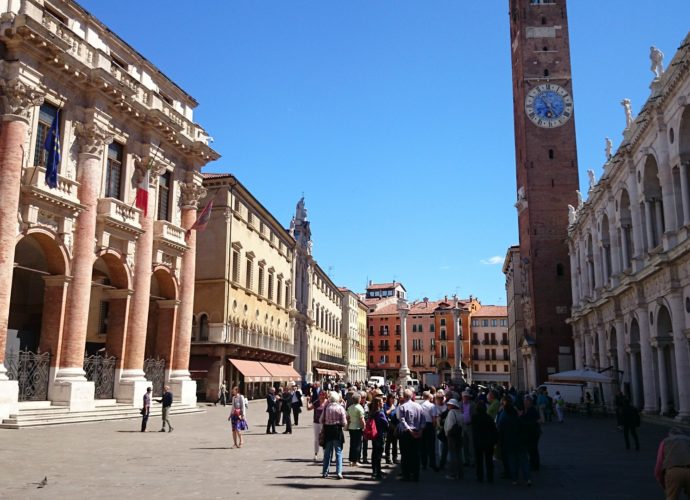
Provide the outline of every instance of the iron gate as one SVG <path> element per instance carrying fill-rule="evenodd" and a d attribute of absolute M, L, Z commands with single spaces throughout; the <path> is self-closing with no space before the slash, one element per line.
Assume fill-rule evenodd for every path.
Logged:
<path fill-rule="evenodd" d="M 146 379 L 152 383 L 152 388 L 153 396 L 161 398 L 164 392 L 165 378 L 165 372 L 166 360 L 159 358 L 149 358 L 144 360 L 144 370 Z"/>
<path fill-rule="evenodd" d="M 35 353 L 27 350 L 16 353 L 10 352 L 5 361 L 7 370 L 8 379 L 18 381 L 18 385 L 19 393 L 18 397 L 19 401 L 43 401 L 48 399 L 48 388 L 50 368 L 50 355 L 48 352 L 41 354 Z"/>
<path fill-rule="evenodd" d="M 95 388 L 95 399 L 112 399 L 114 396 L 114 389 L 116 357 L 106 357 L 98 355 L 92 355 L 84 358 L 84 363 L 83 368 L 86 373 L 87 380 L 94 382 Z"/>

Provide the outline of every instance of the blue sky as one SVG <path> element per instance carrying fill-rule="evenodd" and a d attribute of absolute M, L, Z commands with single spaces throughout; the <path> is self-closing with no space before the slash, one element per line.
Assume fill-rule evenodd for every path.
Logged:
<path fill-rule="evenodd" d="M 367 281 L 403 281 L 411 298 L 476 295 L 484 303 L 505 304 L 504 278 L 500 268 L 507 248 L 518 241 L 516 213 L 508 0 L 461 1 L 361 0 L 254 0 L 210 2 L 118 0 L 115 10 L 111 1 L 83 0 L 82 4 L 200 102 L 194 118 L 209 131 L 222 158 L 204 169 L 209 172 L 232 172 L 286 226 L 303 192 L 312 225 L 315 258 L 336 283 L 361 292 Z M 650 93 L 649 46 L 655 45 L 665 52 L 667 64 L 687 33 L 690 5 L 686 0 L 657 2 L 577 0 L 568 3 L 580 178 L 583 189 L 587 182 L 586 169 L 593 168 L 599 177 L 604 157 L 604 138 L 609 135 L 617 147 L 625 121 L 620 99 L 630 97 L 635 114 Z"/>

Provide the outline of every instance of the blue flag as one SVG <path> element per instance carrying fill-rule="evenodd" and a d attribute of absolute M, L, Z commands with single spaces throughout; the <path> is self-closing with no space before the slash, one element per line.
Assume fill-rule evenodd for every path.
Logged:
<path fill-rule="evenodd" d="M 57 188 L 58 167 L 60 163 L 60 143 L 58 123 L 59 123 L 59 111 L 57 111 L 49 130 L 44 144 L 44 148 L 47 152 L 46 163 L 46 172 L 45 177 L 46 185 L 51 188 Z"/>

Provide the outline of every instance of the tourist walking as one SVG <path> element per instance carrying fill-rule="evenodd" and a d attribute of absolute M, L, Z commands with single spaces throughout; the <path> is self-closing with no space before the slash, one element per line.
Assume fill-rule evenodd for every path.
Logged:
<path fill-rule="evenodd" d="M 503 409 L 499 417 L 498 422 L 499 441 L 504 459 L 504 467 L 506 467 L 509 476 L 512 480 L 514 485 L 518 484 L 520 471 L 528 486 L 531 485 L 531 480 L 526 441 L 522 427 L 522 423 L 515 408 L 512 403 L 512 398 L 508 397 L 504 397 L 502 401 Z"/>
<path fill-rule="evenodd" d="M 168 432 L 172 432 L 173 429 L 170 423 L 169 417 L 170 411 L 173 401 L 173 395 L 171 391 L 170 392 L 170 387 L 166 385 L 164 388 L 164 393 L 161 399 L 156 400 L 157 402 L 162 404 L 162 429 L 158 432 L 165 432 L 165 426 L 167 422 L 168 428 Z"/>
<path fill-rule="evenodd" d="M 387 396 L 383 408 L 385 414 L 389 422 L 389 426 L 385 438 L 385 460 L 386 464 L 391 464 L 391 450 L 392 452 L 392 463 L 397 465 L 398 447 L 396 432 L 398 421 L 396 413 L 397 407 L 395 394 L 391 392 Z"/>
<path fill-rule="evenodd" d="M 148 386 L 146 392 L 143 396 L 143 405 L 141 411 L 142 418 L 141 427 L 141 432 L 145 432 L 146 430 L 148 420 L 150 413 L 152 388 Z"/>
<path fill-rule="evenodd" d="M 554 399 L 554 405 L 558 420 L 559 424 L 564 422 L 564 415 L 565 401 L 560 392 L 561 391 L 556 391 Z"/>
<path fill-rule="evenodd" d="M 232 390 L 231 414 L 227 420 L 231 421 L 234 448 L 241 448 L 243 444 L 243 440 L 242 431 L 248 430 L 248 425 L 245 418 L 245 407 L 246 405 L 244 396 L 241 395 L 239 387 L 235 386 Z"/>
<path fill-rule="evenodd" d="M 310 399 L 307 403 L 307 411 L 313 411 L 314 453 L 314 461 L 318 461 L 318 454 L 320 446 L 319 442 L 319 438 L 322 426 L 321 421 L 321 417 L 327 401 L 327 395 L 325 391 L 319 391 L 316 401 L 312 402 Z"/>
<path fill-rule="evenodd" d="M 276 422 L 277 402 L 275 391 L 275 387 L 270 387 L 268 393 L 266 397 L 266 401 L 267 405 L 266 412 L 268 415 L 267 419 L 266 434 L 276 434 Z"/>
<path fill-rule="evenodd" d="M 420 451 L 422 431 L 424 427 L 425 423 L 424 415 L 420 405 L 413 401 L 414 392 L 410 389 L 405 389 L 403 393 L 403 398 L 404 402 L 397 408 L 397 416 L 399 421 L 398 428 L 398 434 L 400 441 L 400 449 L 402 457 L 402 481 L 418 481 L 420 472 Z"/>
<path fill-rule="evenodd" d="M 226 406 L 227 397 L 226 390 L 226 386 L 224 382 L 220 385 L 218 393 L 218 398 L 215 403 L 214 401 L 214 405 L 215 407 L 219 401 L 223 405 L 221 406 Z"/>
<path fill-rule="evenodd" d="M 640 449 L 637 430 L 640 425 L 640 419 L 639 410 L 631 404 L 629 399 L 625 397 L 622 403 L 621 415 L 623 427 L 623 433 L 626 449 L 626 450 L 630 450 L 630 441 L 629 436 L 632 435 L 634 442 L 636 452 Z"/>
<path fill-rule="evenodd" d="M 372 479 L 383 479 L 381 467 L 381 463 L 384 447 L 384 436 L 386 435 L 389 425 L 388 420 L 382 408 L 382 399 L 376 396 L 369 405 L 369 422 L 373 421 L 374 426 L 376 430 L 376 434 L 372 439 L 372 455 L 371 459 L 372 469 Z M 368 424 L 370 426 L 373 424 Z"/>
<path fill-rule="evenodd" d="M 473 441 L 473 435 L 471 427 L 475 406 L 471 400 L 472 394 L 469 389 L 465 389 L 462 394 L 462 401 L 459 408 L 463 414 L 462 423 L 462 450 L 464 465 L 467 466 L 474 466 L 474 461 L 473 452 L 474 448 Z"/>
<path fill-rule="evenodd" d="M 302 392 L 297 387 L 295 382 L 292 383 L 291 405 L 294 421 L 294 425 L 297 426 L 299 422 L 299 414 L 301 413 L 303 404 L 302 399 Z"/>
<path fill-rule="evenodd" d="M 340 403 L 341 399 L 340 393 L 336 391 L 331 391 L 329 397 L 329 401 L 326 405 L 321 416 L 321 424 L 323 425 L 324 443 L 324 449 L 322 473 L 323 478 L 328 477 L 331 458 L 335 451 L 336 460 L 336 473 L 338 479 L 342 479 L 342 451 L 344 443 L 344 434 L 343 429 L 347 424 L 347 416 L 345 410 Z"/>
<path fill-rule="evenodd" d="M 365 412 L 361 403 L 365 403 L 366 399 L 366 394 L 355 392 L 352 398 L 354 402 L 347 410 L 348 431 L 350 436 L 349 461 L 351 466 L 357 466 L 360 459 L 362 440 L 362 434 L 365 424 Z"/>
<path fill-rule="evenodd" d="M 293 395 L 291 390 L 285 389 L 282 394 L 281 401 L 281 410 L 283 418 L 283 422 L 287 429 L 282 434 L 291 434 L 292 432 L 291 414 L 292 410 L 292 397 Z"/>
<path fill-rule="evenodd" d="M 533 400 L 530 396 L 524 396 L 524 411 L 520 417 L 522 422 L 522 428 L 526 442 L 531 470 L 536 471 L 540 470 L 540 457 L 538 447 L 541 431 L 540 420 L 541 422 L 540 412 L 534 407 Z"/>
<path fill-rule="evenodd" d="M 461 460 L 461 455 L 463 447 L 463 436 L 464 432 L 463 421 L 463 413 L 460 409 L 460 403 L 455 399 L 451 399 L 446 403 L 448 412 L 444 420 L 444 434 L 447 441 L 447 446 L 450 458 L 448 479 L 456 479 L 464 477 L 463 464 Z"/>
<path fill-rule="evenodd" d="M 678 427 L 674 427 L 669 430 L 668 436 L 662 440 L 658 448 L 655 469 L 655 477 L 665 492 L 667 500 L 678 500 L 682 491 L 687 497 L 690 498 L 690 437 L 684 434 L 682 430 Z"/>
<path fill-rule="evenodd" d="M 476 406 L 472 428 L 475 460 L 477 480 L 483 482 L 485 474 L 488 482 L 492 484 L 494 477 L 494 469 L 493 460 L 494 448 L 498 439 L 498 432 L 494 420 L 488 413 L 487 408 L 483 402 L 479 402 Z"/>

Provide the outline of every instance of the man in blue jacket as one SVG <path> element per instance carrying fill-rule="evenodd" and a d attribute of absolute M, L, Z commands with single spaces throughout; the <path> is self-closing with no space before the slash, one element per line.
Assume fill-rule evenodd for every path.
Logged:
<path fill-rule="evenodd" d="M 166 385 L 164 388 L 164 393 L 162 398 L 155 401 L 162 403 L 162 429 L 158 432 L 165 432 L 165 424 L 168 423 L 168 432 L 172 432 L 173 429 L 170 423 L 169 418 L 170 409 L 172 405 L 173 401 L 173 395 L 171 391 L 170 392 L 170 387 Z"/>

